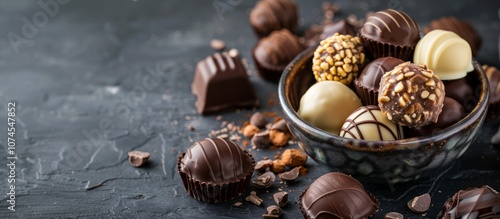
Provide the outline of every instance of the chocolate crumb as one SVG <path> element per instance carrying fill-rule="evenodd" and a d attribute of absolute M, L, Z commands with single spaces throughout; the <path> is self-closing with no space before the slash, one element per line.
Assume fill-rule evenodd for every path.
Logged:
<path fill-rule="evenodd" d="M 385 214 L 384 218 L 387 219 L 404 219 L 404 217 L 401 213 L 397 212 L 390 212 L 386 214 Z"/>
<path fill-rule="evenodd" d="M 262 204 L 263 200 L 257 196 L 255 191 L 251 191 L 249 196 L 246 197 L 245 200 L 254 204 L 258 206 L 260 206 Z"/>
<path fill-rule="evenodd" d="M 242 202 L 237 202 L 233 204 L 234 206 L 238 207 L 242 205 Z"/>
<path fill-rule="evenodd" d="M 251 140 L 252 147 L 255 149 L 257 148 L 262 149 L 270 147 L 271 141 L 268 130 L 266 130 L 255 134 L 254 135 Z"/>
<path fill-rule="evenodd" d="M 210 42 L 210 46 L 214 49 L 218 51 L 222 51 L 224 50 L 226 46 L 225 47 L 225 42 L 223 40 L 217 39 L 212 39 Z"/>
<path fill-rule="evenodd" d="M 267 121 L 267 120 L 263 114 L 259 112 L 255 112 L 250 118 L 250 124 L 251 124 L 261 129 L 266 127 Z"/>
<path fill-rule="evenodd" d="M 282 209 L 278 206 L 274 205 L 270 205 L 272 206 L 267 207 L 267 214 L 264 214 L 262 215 L 263 219 L 266 219 L 277 218 L 281 217 L 282 213 Z"/>
<path fill-rule="evenodd" d="M 195 131 L 195 130 L 194 126 L 190 125 L 189 124 L 188 129 L 191 131 Z"/>
<path fill-rule="evenodd" d="M 285 181 L 292 181 L 296 180 L 299 175 L 299 168 L 301 167 L 296 167 L 291 170 L 280 174 L 279 173 L 279 178 Z"/>
<path fill-rule="evenodd" d="M 272 172 L 267 172 L 263 174 L 252 180 L 251 182 L 254 187 L 263 189 L 264 188 L 268 188 L 272 186 L 275 180 L 275 174 Z"/>
<path fill-rule="evenodd" d="M 269 160 L 262 160 L 258 162 L 257 162 L 254 168 L 257 171 L 265 171 L 265 170 L 273 165 L 273 161 Z"/>
<path fill-rule="evenodd" d="M 431 198 L 429 194 L 427 193 L 420 196 L 418 196 L 409 201 L 407 204 L 410 209 L 411 210 L 416 213 L 422 213 L 426 212 L 429 208 L 431 203 Z"/>
<path fill-rule="evenodd" d="M 276 204 L 281 207 L 285 206 L 288 202 L 288 193 L 284 191 L 280 191 L 282 192 L 278 192 L 273 195 L 273 198 Z"/>
<path fill-rule="evenodd" d="M 150 157 L 150 153 L 149 152 L 135 151 L 132 151 L 128 152 L 128 159 L 130 164 L 135 167 L 139 167 L 143 165 L 147 162 Z"/>

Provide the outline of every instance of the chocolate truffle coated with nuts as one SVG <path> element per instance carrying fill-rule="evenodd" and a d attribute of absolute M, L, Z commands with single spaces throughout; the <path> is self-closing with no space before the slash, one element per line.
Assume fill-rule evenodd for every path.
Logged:
<path fill-rule="evenodd" d="M 328 80 L 333 81 L 338 81 L 346 85 L 350 84 L 362 69 L 365 59 L 365 55 L 363 52 L 363 47 L 359 38 L 348 35 L 341 35 L 337 33 L 330 37 L 329 37 L 322 41 L 314 53 L 313 64 L 312 68 L 317 81 L 324 81 Z"/>
<path fill-rule="evenodd" d="M 441 112 L 445 95 L 444 86 L 440 78 L 424 65 L 417 65 L 409 62 L 405 62 L 397 66 L 392 70 L 384 74 L 381 80 L 378 99 L 380 109 L 385 116 L 396 123 L 413 128 L 420 127 L 437 122 L 438 117 Z"/>

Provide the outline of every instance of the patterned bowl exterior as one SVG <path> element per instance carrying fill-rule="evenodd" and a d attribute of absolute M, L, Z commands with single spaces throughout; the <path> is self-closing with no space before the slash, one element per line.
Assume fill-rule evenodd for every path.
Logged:
<path fill-rule="evenodd" d="M 472 82 L 477 86 L 476 106 L 467 116 L 457 123 L 431 136 L 424 136 L 417 138 L 411 138 L 393 141 L 368 141 L 345 138 L 325 132 L 309 124 L 300 118 L 297 112 L 300 102 L 300 98 L 315 81 L 311 68 L 313 53 L 316 47 L 313 46 L 300 54 L 287 66 L 279 82 L 279 100 L 286 120 L 291 131 L 298 141 L 301 148 L 312 158 L 317 162 L 325 165 L 335 170 L 340 171 L 363 178 L 369 178 L 372 182 L 393 183 L 411 181 L 428 175 L 431 170 L 442 170 L 446 165 L 460 157 L 468 148 L 477 136 L 478 132 L 484 121 L 487 112 L 489 93 L 486 75 L 476 61 L 472 61 L 475 69 L 471 74 L 475 75 L 477 80 Z"/>

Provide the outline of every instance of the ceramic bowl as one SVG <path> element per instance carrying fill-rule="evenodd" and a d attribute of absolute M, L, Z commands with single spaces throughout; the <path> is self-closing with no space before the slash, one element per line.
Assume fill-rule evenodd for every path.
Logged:
<path fill-rule="evenodd" d="M 369 178 L 369 181 L 395 183 L 409 181 L 424 177 L 434 170 L 441 170 L 446 166 L 466 152 L 468 148 L 477 136 L 486 116 L 489 96 L 488 82 L 485 74 L 477 62 L 473 61 L 475 71 L 468 74 L 468 78 L 476 89 L 476 94 L 472 99 L 474 103 L 470 113 L 464 118 L 455 124 L 432 135 L 391 141 L 369 141 L 346 138 L 331 134 L 316 127 L 303 120 L 297 113 L 302 95 L 315 81 L 311 68 L 313 55 L 315 47 L 311 47 L 300 54 L 287 66 L 283 73 L 278 86 L 279 91 L 278 95 L 284 116 L 291 131 L 297 140 L 301 148 L 313 159 L 317 162 L 333 169 L 363 178 Z"/>

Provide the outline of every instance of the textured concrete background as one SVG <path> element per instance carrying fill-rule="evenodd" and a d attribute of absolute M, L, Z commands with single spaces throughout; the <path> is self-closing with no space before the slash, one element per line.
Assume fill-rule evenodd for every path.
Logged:
<path fill-rule="evenodd" d="M 219 129 L 221 121 L 229 121 L 241 126 L 252 110 L 224 113 L 220 122 L 213 116 L 201 117 L 194 110 L 195 97 L 190 94 L 190 87 L 196 62 L 214 52 L 208 45 L 211 38 L 222 38 L 230 48 L 237 48 L 250 65 L 251 79 L 262 105 L 260 111 L 281 112 L 278 106 L 276 85 L 265 82 L 255 76 L 249 53 L 256 42 L 248 22 L 248 13 L 256 2 L 232 0 L 198 1 L 57 1 L 58 9 L 52 7 L 49 15 L 39 3 L 56 1 L 0 1 L 0 121 L 6 122 L 7 101 L 17 101 L 16 150 L 18 158 L 16 165 L 16 212 L 7 211 L 7 140 L 5 134 L 0 135 L 0 218 L 63 218 L 72 217 L 95 218 L 150 218 L 154 217 L 177 218 L 257 218 L 265 212 L 265 207 L 257 207 L 240 199 L 224 204 L 207 204 L 198 202 L 187 195 L 176 172 L 176 159 L 192 142 L 207 136 L 211 129 Z M 397 185 L 378 185 L 362 182 L 382 203 L 377 218 L 390 211 L 399 211 L 411 218 L 422 218 L 406 209 L 406 201 L 428 191 L 433 197 L 433 204 L 426 217 L 434 218 L 446 199 L 460 189 L 488 184 L 500 190 L 500 150 L 490 144 L 489 140 L 500 123 L 499 119 L 487 122 L 479 137 L 464 156 L 450 166 L 435 173 L 435 177 Z M 500 3 L 496 1 L 415 1 L 353 1 L 343 0 L 337 17 L 346 17 L 350 12 L 362 17 L 366 12 L 390 7 L 406 11 L 423 27 L 432 19 L 450 15 L 469 20 L 481 33 L 484 41 L 478 61 L 499 66 Z M 311 172 L 284 190 L 289 191 L 291 202 L 285 209 L 284 218 L 302 218 L 293 200 L 313 181 L 327 171 L 310 160 L 308 167 Z M 303 28 L 321 20 L 321 1 L 299 1 Z M 135 169 L 126 162 L 127 152 L 134 149 L 152 152 L 151 162 L 145 168 Z M 277 181 L 274 188 L 258 192 L 267 206 L 273 203 L 271 196 L 280 185 Z M 251 151 L 256 159 L 274 155 L 276 151 Z M 0 124 L 0 133 L 6 133 L 6 125 Z M 243 206 L 233 207 L 235 201 L 243 201 Z M 217 10 L 214 4 L 225 7 L 225 11 Z M 191 124 L 196 131 L 187 130 Z"/>

